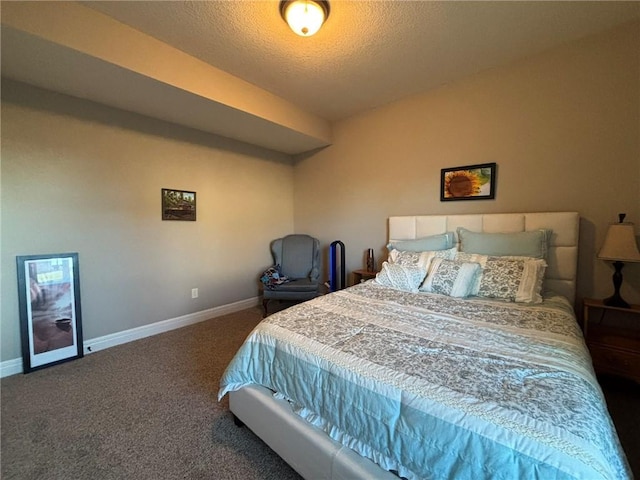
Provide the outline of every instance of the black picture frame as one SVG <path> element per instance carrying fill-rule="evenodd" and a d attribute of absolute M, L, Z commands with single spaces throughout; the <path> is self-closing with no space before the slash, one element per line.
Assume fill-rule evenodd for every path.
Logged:
<path fill-rule="evenodd" d="M 495 199 L 497 163 L 485 163 L 441 169 L 441 178 L 440 201 L 446 201 Z"/>
<path fill-rule="evenodd" d="M 23 373 L 27 373 L 47 367 L 83 357 L 82 318 L 80 296 L 79 262 L 77 253 L 64 253 L 60 254 L 16 256 L 18 284 L 19 311 L 23 364 Z"/>
<path fill-rule="evenodd" d="M 192 191 L 162 188 L 161 190 L 162 208 L 162 220 L 189 221 L 196 221 L 196 192 Z"/>

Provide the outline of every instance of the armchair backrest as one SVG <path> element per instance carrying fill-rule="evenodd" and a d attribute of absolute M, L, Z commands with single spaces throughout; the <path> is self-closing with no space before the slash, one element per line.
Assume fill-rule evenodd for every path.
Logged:
<path fill-rule="evenodd" d="M 302 234 L 293 234 L 273 241 L 271 245 L 271 249 L 275 264 L 279 264 L 281 267 L 282 274 L 292 279 L 308 278 L 313 281 L 317 281 L 319 277 L 319 240 L 308 235 Z"/>

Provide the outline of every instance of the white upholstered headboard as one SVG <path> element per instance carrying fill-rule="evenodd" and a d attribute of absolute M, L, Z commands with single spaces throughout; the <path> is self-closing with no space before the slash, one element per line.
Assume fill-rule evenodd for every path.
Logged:
<path fill-rule="evenodd" d="M 389 216 L 389 241 L 414 239 L 436 234 L 452 232 L 457 235 L 457 228 L 461 227 L 478 232 L 521 232 L 544 228 L 553 230 L 547 260 L 548 266 L 545 276 L 545 289 L 552 290 L 568 298 L 571 303 L 575 302 L 578 251 L 579 217 L 578 212 L 537 212 L 531 213 L 483 214 L 456 215 Z"/>

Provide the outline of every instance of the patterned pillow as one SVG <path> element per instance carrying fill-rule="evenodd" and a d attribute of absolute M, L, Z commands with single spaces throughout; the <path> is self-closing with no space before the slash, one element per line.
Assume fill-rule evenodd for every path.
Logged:
<path fill-rule="evenodd" d="M 402 251 L 394 249 L 390 252 L 388 260 L 389 263 L 407 266 L 420 266 L 426 270 L 428 269 L 433 258 L 438 258 L 453 259 L 457 251 L 456 247 L 443 250 L 435 250 L 415 252 L 413 251 Z"/>
<path fill-rule="evenodd" d="M 416 265 L 408 266 L 384 262 L 382 266 L 382 270 L 376 275 L 375 282 L 381 285 L 393 288 L 414 293 L 418 293 L 418 288 L 424 279 L 427 273 L 426 269 Z"/>
<path fill-rule="evenodd" d="M 406 266 L 418 266 L 422 268 L 426 271 L 428 270 L 433 259 L 436 258 L 453 259 L 457 252 L 457 247 L 453 247 L 445 250 L 435 250 L 418 252 L 406 251 L 391 250 L 388 260 L 389 264 L 396 264 Z M 424 282 L 419 288 L 420 291 L 424 291 Z"/>
<path fill-rule="evenodd" d="M 273 290 L 276 286 L 291 281 L 288 277 L 282 274 L 281 267 L 278 263 L 276 266 L 270 267 L 266 270 L 262 274 L 260 279 L 267 289 Z"/>
<path fill-rule="evenodd" d="M 426 280 L 420 290 L 432 293 L 437 293 L 454 297 L 466 297 L 472 294 L 476 278 L 481 271 L 480 263 L 464 262 L 439 258 L 435 258 L 431 263 Z"/>
<path fill-rule="evenodd" d="M 477 262 L 482 266 L 482 273 L 477 277 L 473 290 L 473 294 L 483 297 L 503 299 L 514 302 L 537 303 L 542 302 L 541 290 L 547 265 L 544 259 L 535 259 L 528 257 L 499 257 L 465 253 L 459 252 L 456 256 L 456 261 Z"/>

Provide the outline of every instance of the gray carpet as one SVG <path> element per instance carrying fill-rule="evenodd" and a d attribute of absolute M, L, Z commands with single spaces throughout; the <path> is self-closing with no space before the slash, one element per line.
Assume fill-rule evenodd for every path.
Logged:
<path fill-rule="evenodd" d="M 300 479 L 298 475 L 248 429 L 235 427 L 228 409 L 228 401 L 217 402 L 218 382 L 231 357 L 251 330 L 261 319 L 261 310 L 255 308 L 91 354 L 81 359 L 24 375 L 18 375 L 1 379 L 1 479 L 154 479 Z"/>
<path fill-rule="evenodd" d="M 254 308 L 95 353 L 84 358 L 28 374 L 4 378 L 1 382 L 1 475 L 3 480 L 55 479 L 244 479 L 300 479 L 298 475 L 246 428 L 238 428 L 233 423 L 226 398 L 219 404 L 216 399 L 218 382 L 233 354 L 250 331 L 261 319 L 261 309 Z M 636 476 L 640 477 L 638 461 L 640 457 L 640 391 L 637 386 L 612 381 L 604 384 L 608 401 L 629 459 L 635 462 Z"/>
<path fill-rule="evenodd" d="M 640 384 L 613 376 L 601 376 L 599 380 L 607 401 L 608 408 L 617 430 L 622 445 L 636 479 L 640 480 Z"/>

